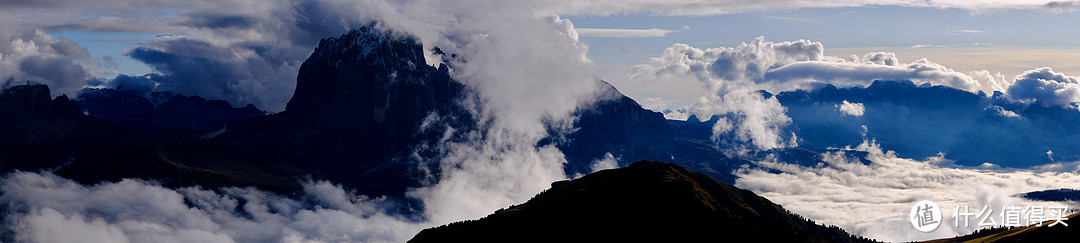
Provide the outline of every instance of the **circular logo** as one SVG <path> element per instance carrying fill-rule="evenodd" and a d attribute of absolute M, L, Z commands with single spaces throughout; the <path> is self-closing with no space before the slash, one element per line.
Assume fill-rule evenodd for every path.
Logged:
<path fill-rule="evenodd" d="M 914 227 L 921 232 L 929 232 L 935 230 L 940 224 L 942 219 L 941 216 L 941 212 L 937 205 L 933 202 L 928 200 L 923 200 L 916 203 L 912 208 L 909 214 L 909 219 Z"/>

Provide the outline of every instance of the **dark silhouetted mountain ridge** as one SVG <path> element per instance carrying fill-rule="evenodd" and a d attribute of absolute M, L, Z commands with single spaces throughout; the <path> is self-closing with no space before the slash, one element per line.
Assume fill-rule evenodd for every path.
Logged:
<path fill-rule="evenodd" d="M 752 192 L 736 188 L 703 174 L 687 170 L 674 164 L 642 161 L 623 168 L 600 171 L 577 179 L 555 182 L 550 189 L 540 193 L 525 203 L 500 210 L 484 218 L 453 223 L 423 230 L 408 242 L 696 242 L 731 241 L 782 242 L 863 242 L 867 240 L 852 236 L 837 227 L 822 226 L 791 213 Z"/>
<path fill-rule="evenodd" d="M 866 137 L 875 139 L 884 148 L 896 151 L 901 157 L 920 158 L 935 156 L 940 152 L 961 165 L 978 166 L 987 161 L 1005 167 L 1026 168 L 1056 161 L 1072 161 L 1080 159 L 1080 143 L 1074 142 L 1080 139 L 1080 122 L 1080 110 L 1011 101 L 999 93 L 991 97 L 943 86 L 918 86 L 907 80 L 893 81 L 876 81 L 866 87 L 839 88 L 829 85 L 812 90 L 799 90 L 779 93 L 775 96 L 788 109 L 787 114 L 793 121 L 791 128 L 799 137 L 801 147 L 817 150 L 833 147 L 853 146 L 861 143 L 865 126 Z M 865 110 L 860 117 L 841 113 L 837 106 L 844 101 L 862 104 Z M 1047 151 L 1053 151 L 1053 158 L 1047 156 Z"/>
<path fill-rule="evenodd" d="M 1045 221 L 1038 225 L 1031 225 L 1013 228 L 997 228 L 980 231 L 967 235 L 935 240 L 923 241 L 927 243 L 975 242 L 984 243 L 1025 242 L 1070 242 L 1080 238 L 1080 212 L 1066 217 L 1063 221 L 1066 224 L 1048 225 L 1056 223 L 1055 221 Z"/>
<path fill-rule="evenodd" d="M 207 100 L 197 96 L 188 96 L 163 92 L 157 92 L 119 88 L 117 89 L 84 89 L 80 94 L 77 101 L 80 108 L 92 116 L 104 122 L 115 125 L 143 131 L 154 131 L 172 128 L 184 128 L 205 131 L 212 131 L 220 129 L 227 124 L 264 115 L 266 114 L 251 104 L 237 109 L 223 100 Z"/>
<path fill-rule="evenodd" d="M 11 87 L 0 94 L 0 171 L 6 172 L 14 170 L 31 171 L 45 170 L 54 172 L 58 175 L 88 184 L 104 181 L 117 181 L 128 178 L 137 178 L 160 181 L 163 185 L 177 187 L 200 185 L 211 188 L 226 186 L 254 186 L 267 190 L 286 193 L 300 190 L 299 180 L 307 175 L 277 158 L 263 153 L 198 141 L 201 134 L 188 131 L 149 133 L 107 124 L 82 113 L 75 102 L 62 95 L 52 100 L 49 88 L 44 85 L 20 85 Z"/>

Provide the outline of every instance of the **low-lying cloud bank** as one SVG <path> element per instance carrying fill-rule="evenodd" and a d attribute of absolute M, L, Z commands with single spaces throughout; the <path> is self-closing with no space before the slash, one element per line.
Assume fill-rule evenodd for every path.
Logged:
<path fill-rule="evenodd" d="M 1063 204 L 1052 202 L 1031 201 L 1013 196 L 1020 193 L 1079 185 L 1080 181 L 1075 165 L 1068 169 L 1066 165 L 1053 168 L 1030 170 L 1000 170 L 953 167 L 948 159 L 941 156 L 920 160 L 899 158 L 891 151 L 885 151 L 871 139 L 855 147 L 824 153 L 820 164 L 808 167 L 776 161 L 760 161 L 753 167 L 747 167 L 736 171 L 736 186 L 759 194 L 791 211 L 821 223 L 840 226 L 851 233 L 880 240 L 897 242 L 951 237 L 970 233 L 979 228 L 977 220 L 973 215 L 967 228 L 960 220 L 960 227 L 953 227 L 953 210 L 966 205 L 975 213 L 988 205 L 997 224 L 1003 223 L 998 215 L 1005 206 L 1058 206 Z M 931 200 L 940 206 L 943 218 L 938 229 L 927 234 L 912 228 L 908 212 L 920 200 Z M 1077 205 L 1070 205 L 1070 209 L 1075 209 Z"/>
<path fill-rule="evenodd" d="M 434 224 L 383 213 L 390 204 L 383 198 L 368 198 L 350 193 L 328 182 L 308 182 L 304 184 L 304 193 L 299 197 L 291 198 L 250 188 L 227 188 L 217 191 L 194 188 L 172 189 L 141 180 L 125 180 L 113 183 L 108 182 L 95 185 L 82 185 L 49 173 L 14 172 L 0 179 L 0 205 L 4 206 L 5 237 L 20 242 L 309 242 L 403 242 L 420 230 Z"/>

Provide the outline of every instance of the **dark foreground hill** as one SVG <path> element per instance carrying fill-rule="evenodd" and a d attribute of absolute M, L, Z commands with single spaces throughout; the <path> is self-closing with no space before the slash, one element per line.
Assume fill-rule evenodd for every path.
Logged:
<path fill-rule="evenodd" d="M 551 188 L 539 194 L 525 203 L 501 210 L 481 219 L 458 222 L 421 231 L 410 242 L 687 242 L 738 241 L 751 240 L 757 242 L 866 242 L 870 240 L 855 237 L 836 227 L 819 225 L 792 213 L 750 191 L 737 188 L 705 175 L 668 163 L 641 161 L 624 168 L 600 171 L 574 180 L 554 182 Z"/>
<path fill-rule="evenodd" d="M 1005 230 L 994 230 L 987 233 L 977 232 L 970 235 L 927 241 L 924 242 L 933 243 L 966 242 L 1076 242 L 1080 237 L 1080 213 L 1068 216 L 1063 222 L 1068 225 L 1058 224 L 1054 226 L 1048 226 L 1055 221 L 1048 221 L 1041 224 L 1039 226 L 1033 225 Z"/>

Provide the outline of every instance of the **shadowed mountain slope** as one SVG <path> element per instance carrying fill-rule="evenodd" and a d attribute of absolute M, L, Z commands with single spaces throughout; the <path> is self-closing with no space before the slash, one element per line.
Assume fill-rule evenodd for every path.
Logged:
<path fill-rule="evenodd" d="M 1074 242 L 1080 238 L 1080 213 L 1068 216 L 1063 222 L 1069 226 L 1058 224 L 1054 226 L 1048 226 L 1056 222 L 1048 221 L 1044 222 L 1038 226 L 1033 225 L 1005 230 L 997 230 L 980 234 L 979 232 L 969 235 L 943 239 L 923 241 L 929 243 L 973 242 L 1044 242 Z"/>
<path fill-rule="evenodd" d="M 750 239 L 761 242 L 861 242 L 867 240 L 854 237 L 836 227 L 823 226 L 790 213 L 779 206 L 747 190 L 739 189 L 708 176 L 668 163 L 642 161 L 623 168 L 600 171 L 574 180 L 554 182 L 550 189 L 539 194 L 525 203 L 501 210 L 478 220 L 458 222 L 421 231 L 410 242 L 685 242 L 718 241 L 737 239 Z"/>

